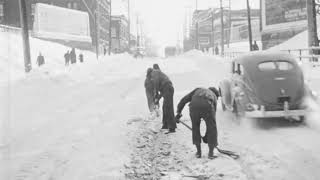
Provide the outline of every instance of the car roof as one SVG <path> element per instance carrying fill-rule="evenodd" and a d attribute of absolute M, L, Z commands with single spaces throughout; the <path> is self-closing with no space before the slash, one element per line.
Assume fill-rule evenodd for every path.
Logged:
<path fill-rule="evenodd" d="M 296 62 L 294 57 L 288 53 L 280 52 L 274 51 L 276 52 L 270 51 L 261 51 L 257 52 L 251 52 L 244 55 L 238 57 L 233 60 L 234 61 L 241 64 L 246 68 L 246 67 L 251 69 L 251 67 L 253 68 L 257 66 L 259 64 L 263 62 L 268 61 L 285 60 L 290 62 L 296 65 Z"/>

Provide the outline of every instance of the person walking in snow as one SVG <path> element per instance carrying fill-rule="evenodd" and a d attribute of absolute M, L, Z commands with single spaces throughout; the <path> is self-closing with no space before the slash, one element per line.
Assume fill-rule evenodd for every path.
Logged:
<path fill-rule="evenodd" d="M 172 83 L 168 76 L 161 71 L 153 69 L 151 73 L 151 79 L 153 91 L 154 98 L 155 100 L 155 104 L 158 104 L 160 99 L 163 97 L 163 103 L 162 107 L 163 113 L 162 121 L 163 125 L 162 124 L 162 129 L 168 129 L 170 130 L 166 133 L 174 133 L 176 128 L 176 124 L 174 116 L 173 98 L 174 92 L 174 88 Z"/>
<path fill-rule="evenodd" d="M 37 63 L 39 67 L 44 64 L 45 64 L 45 60 L 43 55 L 40 53 L 42 52 L 40 52 L 37 58 L 37 62 L 35 63 Z"/>
<path fill-rule="evenodd" d="M 84 58 L 82 53 L 79 54 L 79 59 L 80 63 L 83 63 L 84 62 Z"/>
<path fill-rule="evenodd" d="M 219 49 L 217 45 L 215 48 L 215 55 L 219 55 Z"/>
<path fill-rule="evenodd" d="M 213 87 L 207 88 L 209 89 L 203 88 L 197 88 L 182 98 L 177 107 L 177 113 L 175 117 L 177 123 L 179 123 L 182 116 L 181 114 L 184 107 L 186 103 L 189 103 L 189 110 L 192 123 L 192 140 L 197 149 L 196 157 L 201 159 L 201 140 L 200 127 L 201 119 L 204 119 L 206 126 L 206 132 L 204 138 L 203 136 L 203 141 L 208 144 L 209 149 L 208 158 L 213 160 L 214 156 L 213 151 L 215 147 L 217 147 L 218 143 L 217 138 L 216 113 L 217 103 L 218 98 L 220 95 L 218 90 Z"/>
<path fill-rule="evenodd" d="M 75 48 L 72 48 L 71 53 L 70 51 L 70 56 L 71 64 L 77 63 L 76 62 L 76 57 Z"/>
<path fill-rule="evenodd" d="M 256 41 L 254 41 L 254 44 L 252 46 L 252 50 L 254 51 L 258 51 L 259 49 L 259 48 Z"/>
<path fill-rule="evenodd" d="M 68 66 L 70 62 L 70 54 L 68 50 L 64 55 L 65 61 L 65 66 Z"/>

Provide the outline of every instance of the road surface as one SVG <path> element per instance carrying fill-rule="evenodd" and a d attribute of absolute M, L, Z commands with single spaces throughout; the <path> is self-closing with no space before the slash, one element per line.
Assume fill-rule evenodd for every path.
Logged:
<path fill-rule="evenodd" d="M 98 80 L 88 78 L 86 81 L 73 81 L 64 76 L 32 77 L 14 83 L 7 87 L 2 87 L 1 98 L 5 99 L 7 103 L 1 104 L 5 110 L 7 119 L 3 124 L 5 130 L 3 144 L 0 148 L 1 153 L 0 162 L 3 169 L 0 174 L 3 179 L 24 180 L 65 180 L 136 179 L 232 179 L 257 180 L 266 179 L 315 180 L 320 179 L 320 141 L 320 130 L 307 124 L 290 123 L 279 119 L 264 121 L 257 121 L 245 119 L 240 122 L 233 119 L 231 114 L 222 111 L 219 104 L 217 115 L 219 139 L 219 146 L 224 149 L 232 150 L 240 154 L 240 159 L 236 160 L 220 154 L 213 161 L 207 158 L 207 147 L 202 144 L 203 158 L 199 159 L 194 158 L 195 149 L 191 142 L 191 132 L 179 123 L 176 134 L 165 135 L 161 129 L 161 120 L 148 114 L 143 84 L 145 75 L 144 70 L 137 76 L 125 76 L 114 81 L 107 81 L 103 78 Z M 175 106 L 179 99 L 196 87 L 217 86 L 219 81 L 227 76 L 229 70 L 228 61 L 217 58 L 192 56 L 172 60 L 180 63 L 170 63 L 171 59 L 164 60 L 152 60 L 152 62 L 161 62 L 160 66 L 171 78 L 175 87 Z M 193 61 L 195 67 L 184 71 L 176 64 Z M 182 120 L 189 124 L 188 108 L 186 105 Z M 103 68 L 98 68 L 95 73 L 106 76 L 111 75 L 103 72 Z M 146 69 L 151 63 L 139 63 L 139 68 Z"/>

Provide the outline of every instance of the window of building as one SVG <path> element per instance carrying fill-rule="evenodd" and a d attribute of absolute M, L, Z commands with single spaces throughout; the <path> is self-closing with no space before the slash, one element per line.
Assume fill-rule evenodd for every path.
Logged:
<path fill-rule="evenodd" d="M 70 9 L 72 8 L 72 3 L 70 2 L 67 3 L 67 8 L 71 8 Z"/>
<path fill-rule="evenodd" d="M 35 12 L 35 4 L 32 4 L 31 7 L 31 15 L 34 16 Z"/>
<path fill-rule="evenodd" d="M 4 19 L 4 10 L 3 5 L 4 4 L 0 3 L 0 23 L 2 23 Z"/>
<path fill-rule="evenodd" d="M 4 12 L 3 3 L 0 3 L 0 18 L 4 17 Z"/>
<path fill-rule="evenodd" d="M 78 9 L 78 5 L 75 1 L 73 4 L 73 9 Z"/>

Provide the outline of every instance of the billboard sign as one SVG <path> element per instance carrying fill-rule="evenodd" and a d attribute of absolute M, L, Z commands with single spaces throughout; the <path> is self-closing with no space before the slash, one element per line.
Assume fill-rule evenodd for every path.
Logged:
<path fill-rule="evenodd" d="M 55 6 L 39 3 L 35 5 L 33 32 L 36 37 L 51 39 L 57 39 L 61 40 L 72 41 L 91 42 L 90 29 L 89 16 L 87 12 L 84 12 Z"/>
<path fill-rule="evenodd" d="M 306 22 L 307 16 L 306 4 L 306 0 L 262 0 L 262 9 L 263 19 L 262 17 L 263 23 L 263 29 L 285 28 L 286 28 L 290 27 L 294 25 L 298 25 L 299 23 Z"/>

